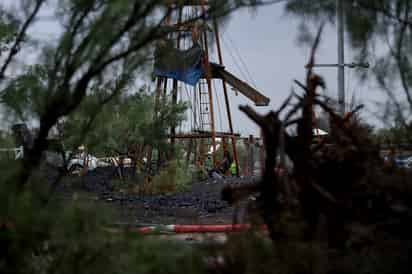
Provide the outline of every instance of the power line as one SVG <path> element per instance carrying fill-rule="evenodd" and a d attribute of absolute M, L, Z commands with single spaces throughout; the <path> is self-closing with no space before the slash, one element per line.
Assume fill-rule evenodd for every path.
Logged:
<path fill-rule="evenodd" d="M 229 53 L 233 61 L 241 76 L 243 78 L 249 82 L 247 74 L 245 73 L 241 66 L 237 61 L 236 57 L 235 57 L 230 49 L 230 47 L 227 43 L 226 38 L 225 40 L 224 36 L 222 40 L 225 47 Z"/>
<path fill-rule="evenodd" d="M 235 49 L 235 55 L 236 53 L 238 57 L 245 70 L 248 77 L 249 79 L 247 80 L 251 82 L 250 83 L 254 85 L 254 87 L 257 87 L 256 82 L 255 82 L 253 77 L 249 70 L 247 65 L 242 56 L 239 49 L 231 37 L 229 33 L 227 35 L 229 40 L 232 44 L 234 49 Z"/>
<path fill-rule="evenodd" d="M 217 93 L 216 87 L 214 82 L 212 82 L 212 90 L 214 91 L 216 99 L 217 106 L 219 119 L 219 124 L 221 131 L 223 128 L 223 122 L 222 124 L 223 118 L 222 120 L 221 106 L 218 94 Z"/>

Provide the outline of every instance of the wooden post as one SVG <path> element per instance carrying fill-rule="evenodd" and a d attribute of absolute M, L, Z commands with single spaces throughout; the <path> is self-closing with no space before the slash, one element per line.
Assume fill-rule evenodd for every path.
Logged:
<path fill-rule="evenodd" d="M 212 154 L 213 166 L 216 166 L 217 161 L 216 160 L 216 134 L 214 120 L 214 114 L 213 97 L 212 90 L 211 73 L 209 61 L 209 56 L 208 41 L 207 32 L 205 29 L 203 32 L 203 38 L 205 54 L 205 60 L 204 64 L 205 68 L 205 74 L 207 82 L 208 91 L 209 99 L 210 121 L 212 138 Z M 206 14 L 206 10 L 205 8 L 206 2 L 202 0 L 202 7 L 201 5 L 202 11 L 205 15 Z"/>
<path fill-rule="evenodd" d="M 248 150 L 249 158 L 249 167 L 250 171 L 249 172 L 250 176 L 254 176 L 254 146 L 255 144 L 253 135 L 250 135 L 249 138 L 249 152 Z"/>
<path fill-rule="evenodd" d="M 161 91 L 162 78 L 160 77 L 157 78 L 157 83 L 155 93 L 155 97 L 154 110 L 153 119 L 156 120 L 157 118 L 157 114 L 159 107 L 159 103 Z M 146 162 L 148 172 L 150 173 L 151 172 L 152 164 L 151 166 L 152 158 L 152 153 L 153 149 L 151 145 L 148 146 L 147 159 L 147 164 Z"/>
<path fill-rule="evenodd" d="M 166 96 L 167 88 L 167 78 L 163 77 L 158 77 L 157 80 L 157 84 L 155 93 L 154 118 L 155 119 L 157 119 L 157 113 L 159 109 L 159 103 L 161 95 L 161 89 L 162 81 L 164 81 L 163 91 L 163 95 Z M 149 146 L 148 149 L 147 163 L 145 164 L 149 165 L 148 168 L 149 173 L 151 172 L 152 166 L 152 158 L 153 150 L 152 146 Z M 165 25 L 170 25 L 170 16 L 167 16 L 166 20 L 165 21 Z M 158 152 L 158 160 L 157 165 L 160 165 L 161 153 L 159 150 Z M 170 8 L 171 3 L 167 4 L 169 8 Z"/>
<path fill-rule="evenodd" d="M 227 141 L 225 136 L 224 136 L 222 137 L 221 138 L 222 145 L 223 151 L 223 155 L 224 155 L 228 152 Z M 229 175 L 230 173 L 230 166 L 231 162 L 228 162 L 229 166 L 229 168 L 226 172 L 225 175 Z"/>
<path fill-rule="evenodd" d="M 163 161 L 163 159 L 166 159 L 166 161 L 169 157 L 167 152 L 165 152 L 158 150 L 157 153 L 158 156 L 157 161 L 157 170 L 159 170 L 161 165 Z M 168 81 L 169 83 L 168 78 L 164 77 L 163 82 L 163 98 L 166 98 L 167 95 Z M 162 95 L 159 95 L 159 101 L 161 96 Z"/>
<path fill-rule="evenodd" d="M 178 84 L 178 80 L 174 79 L 173 80 L 172 99 L 172 104 L 174 107 L 177 103 Z M 171 152 L 169 156 L 169 159 L 173 157 L 174 157 L 175 151 L 175 139 L 174 137 L 176 133 L 176 129 L 174 125 L 171 129 L 171 136 L 172 134 L 171 143 Z M 180 7 L 179 10 L 177 22 L 177 25 L 181 24 L 182 20 L 183 7 Z M 181 36 L 181 32 L 178 32 L 177 37 L 176 45 L 177 49 L 180 49 Z"/>
<path fill-rule="evenodd" d="M 243 174 L 245 176 L 249 176 L 249 142 L 248 138 L 244 138 L 243 140 L 245 147 L 246 153 L 244 157 L 245 157 L 244 161 Z"/>
<path fill-rule="evenodd" d="M 260 175 L 262 176 L 264 174 L 265 170 L 265 151 L 263 141 L 259 148 L 260 154 Z"/>
<path fill-rule="evenodd" d="M 194 141 L 192 138 L 188 140 L 188 146 L 186 158 L 186 163 L 187 167 L 189 165 L 192 152 L 193 148 Z"/>
<path fill-rule="evenodd" d="M 236 138 L 233 136 L 234 134 L 230 106 L 227 89 L 227 86 L 225 81 L 222 77 L 222 85 L 224 93 L 225 102 L 227 115 L 228 119 L 229 129 L 230 134 L 232 135 L 231 140 L 232 144 L 233 158 L 235 162 L 236 166 L 236 175 L 239 176 L 239 165 L 237 153 L 236 142 Z M 221 50 L 220 39 L 217 21 L 216 22 L 216 18 L 213 22 L 215 31 L 215 37 L 218 55 L 220 65 L 223 65 L 223 59 Z"/>
<path fill-rule="evenodd" d="M 224 152 L 226 152 L 228 150 L 227 147 L 227 141 L 225 136 L 223 136 L 222 139 L 222 147 Z"/>
<path fill-rule="evenodd" d="M 202 164 L 203 165 L 205 161 L 204 160 L 206 152 L 205 147 L 204 139 L 201 139 L 199 143 L 198 154 L 199 154 L 198 157 L 200 164 Z"/>
<path fill-rule="evenodd" d="M 198 161 L 199 153 L 198 148 L 199 150 L 199 142 L 198 144 L 197 140 L 193 140 L 194 142 L 193 146 L 194 150 L 193 152 L 194 156 L 193 154 L 194 160 L 194 164 L 196 165 Z"/>

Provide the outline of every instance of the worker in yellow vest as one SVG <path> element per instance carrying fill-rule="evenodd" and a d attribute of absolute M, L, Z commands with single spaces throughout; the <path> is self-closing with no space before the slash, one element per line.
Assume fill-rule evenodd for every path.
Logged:
<path fill-rule="evenodd" d="M 235 161 L 232 161 L 232 162 L 229 169 L 230 169 L 230 172 L 232 176 L 236 176 L 237 174 L 237 167 Z"/>

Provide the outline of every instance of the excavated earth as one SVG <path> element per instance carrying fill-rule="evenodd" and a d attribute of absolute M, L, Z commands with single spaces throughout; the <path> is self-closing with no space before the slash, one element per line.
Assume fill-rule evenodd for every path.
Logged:
<path fill-rule="evenodd" d="M 116 170 L 113 168 L 99 168 L 81 177 L 75 176 L 65 176 L 58 184 L 57 191 L 58 197 L 64 200 L 70 200 L 79 195 L 86 197 L 96 203 L 110 208 L 114 216 L 113 223 L 124 224 L 136 224 L 140 225 L 151 224 L 215 224 L 232 223 L 235 213 L 238 214 L 242 210 L 237 210 L 221 199 L 221 192 L 223 188 L 228 185 L 236 185 L 252 183 L 258 179 L 256 177 L 238 178 L 232 178 L 230 177 L 218 180 L 210 179 L 198 182 L 194 182 L 184 191 L 174 193 L 162 194 L 143 194 L 114 191 L 113 183 L 116 175 Z M 57 171 L 52 172 L 48 171 L 49 181 L 54 181 L 57 176 Z"/>

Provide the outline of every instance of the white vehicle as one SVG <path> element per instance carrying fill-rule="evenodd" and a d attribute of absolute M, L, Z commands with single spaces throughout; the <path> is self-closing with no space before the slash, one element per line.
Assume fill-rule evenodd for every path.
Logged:
<path fill-rule="evenodd" d="M 98 167 L 99 161 L 96 157 L 89 154 L 85 155 L 84 153 L 79 153 L 81 154 L 77 154 L 70 157 L 68 162 L 66 168 L 71 174 L 77 174 L 82 170 L 86 168 L 90 171 L 95 169 Z"/>
<path fill-rule="evenodd" d="M 77 174 L 87 166 L 87 170 L 94 170 L 99 166 L 103 166 L 105 165 L 94 156 L 89 154 L 86 155 L 84 152 L 77 154 L 72 155 L 72 152 L 70 151 L 65 152 L 64 159 L 62 155 L 56 152 L 50 151 L 46 151 L 44 154 L 47 163 L 53 166 L 60 167 L 64 167 L 65 160 L 66 158 L 67 163 L 65 167 L 66 170 L 73 174 Z M 0 152 L 9 153 L 13 155 L 15 160 L 19 160 L 23 159 L 24 155 L 24 151 L 22 145 L 21 147 L 11 148 L 0 148 Z"/>
<path fill-rule="evenodd" d="M 408 156 L 410 157 L 399 157 L 395 159 L 395 162 L 398 167 L 409 169 L 412 168 L 412 156 Z"/>
<path fill-rule="evenodd" d="M 45 159 L 48 164 L 56 167 L 63 168 L 67 171 L 72 174 L 78 174 L 87 167 L 88 171 L 96 169 L 99 165 L 100 161 L 96 157 L 89 154 L 83 152 L 74 154 L 70 151 L 66 151 L 64 156 L 60 153 L 53 152 L 48 150 L 45 154 L 46 158 Z"/>

